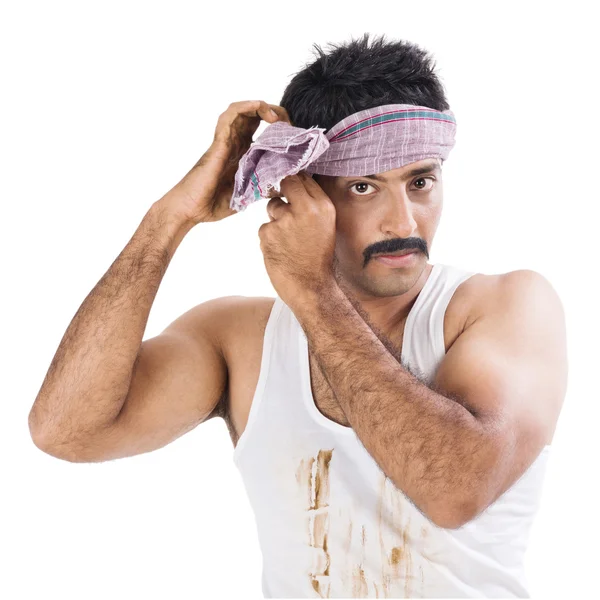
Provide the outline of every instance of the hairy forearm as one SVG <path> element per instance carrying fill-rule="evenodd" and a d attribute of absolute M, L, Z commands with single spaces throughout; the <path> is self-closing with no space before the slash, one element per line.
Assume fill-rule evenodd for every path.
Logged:
<path fill-rule="evenodd" d="M 423 513 L 433 520 L 450 523 L 459 515 L 473 513 L 481 481 L 498 459 L 498 452 L 490 442 L 490 434 L 484 425 L 468 407 L 431 389 L 401 365 L 387 349 L 337 284 L 333 282 L 326 292 L 301 302 L 294 310 L 317 360 L 347 419 L 365 448 L 395 485 L 404 492 Z"/>
<path fill-rule="evenodd" d="M 123 250 L 82 303 L 65 332 L 51 363 L 29 416 L 30 432 L 37 443 L 58 446 L 86 436 L 111 423 L 118 414 L 127 395 L 134 365 L 139 351 L 152 304 L 171 258 L 185 235 L 193 225 L 184 222 L 168 209 L 167 199 L 162 199 L 151 206 L 134 234 Z"/>

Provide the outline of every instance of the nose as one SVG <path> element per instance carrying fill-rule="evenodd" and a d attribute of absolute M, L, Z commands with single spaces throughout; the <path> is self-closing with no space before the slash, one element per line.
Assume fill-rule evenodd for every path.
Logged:
<path fill-rule="evenodd" d="M 402 191 L 391 195 L 384 209 L 385 212 L 381 224 L 381 232 L 387 236 L 391 233 L 394 237 L 404 238 L 413 237 L 417 228 L 417 224 L 413 214 L 413 208 L 411 200 L 408 195 Z"/>

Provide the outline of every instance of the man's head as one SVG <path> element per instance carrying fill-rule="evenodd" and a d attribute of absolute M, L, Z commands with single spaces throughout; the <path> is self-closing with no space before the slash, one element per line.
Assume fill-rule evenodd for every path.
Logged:
<path fill-rule="evenodd" d="M 443 199 L 441 173 L 442 159 L 431 157 L 370 176 L 352 177 L 317 175 L 313 176 L 334 203 L 337 212 L 336 271 L 361 297 L 381 297 L 402 295 L 415 283 L 425 267 L 432 241 L 440 219 Z M 305 128 L 316 126 L 329 129 L 346 117 L 359 111 L 386 104 L 410 104 L 429 107 L 441 111 L 449 109 L 441 82 L 434 73 L 433 61 L 422 49 L 406 41 L 385 41 L 383 36 L 369 43 L 369 33 L 361 39 L 337 46 L 327 54 L 315 45 L 320 57 L 295 75 L 285 90 L 280 103 L 288 112 L 292 125 Z M 417 255 L 402 268 L 390 267 L 373 256 L 408 249 L 417 249 Z M 425 166 L 435 170 L 424 171 Z"/>

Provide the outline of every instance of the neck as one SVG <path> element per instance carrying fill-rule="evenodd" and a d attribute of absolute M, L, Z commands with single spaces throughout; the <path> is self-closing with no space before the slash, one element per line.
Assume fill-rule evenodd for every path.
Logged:
<path fill-rule="evenodd" d="M 397 296 L 379 298 L 358 293 L 350 288 L 343 280 L 338 279 L 338 284 L 358 312 L 368 324 L 373 325 L 380 331 L 392 338 L 403 328 L 409 313 L 423 288 L 434 265 L 427 263 L 416 281 L 406 292 Z"/>

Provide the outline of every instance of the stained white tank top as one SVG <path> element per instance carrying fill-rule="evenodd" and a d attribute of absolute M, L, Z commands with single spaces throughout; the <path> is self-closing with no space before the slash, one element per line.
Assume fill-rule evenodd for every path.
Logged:
<path fill-rule="evenodd" d="M 254 513 L 263 559 L 262 590 L 265 598 L 292 598 L 319 597 L 420 598 L 530 597 L 524 567 L 524 558 L 531 524 L 537 511 L 549 448 L 547 444 L 531 466 L 506 492 L 476 518 L 456 530 L 437 527 L 414 506 L 407 496 L 388 479 L 352 430 L 325 417 L 315 405 L 311 389 L 307 339 L 292 310 L 277 296 L 265 329 L 261 369 L 246 427 L 232 455 L 240 472 Z M 430 383 L 445 352 L 443 328 L 445 310 L 456 288 L 473 274 L 449 265 L 434 264 L 425 284 L 412 307 L 406 321 L 401 355 L 403 363 Z"/>

